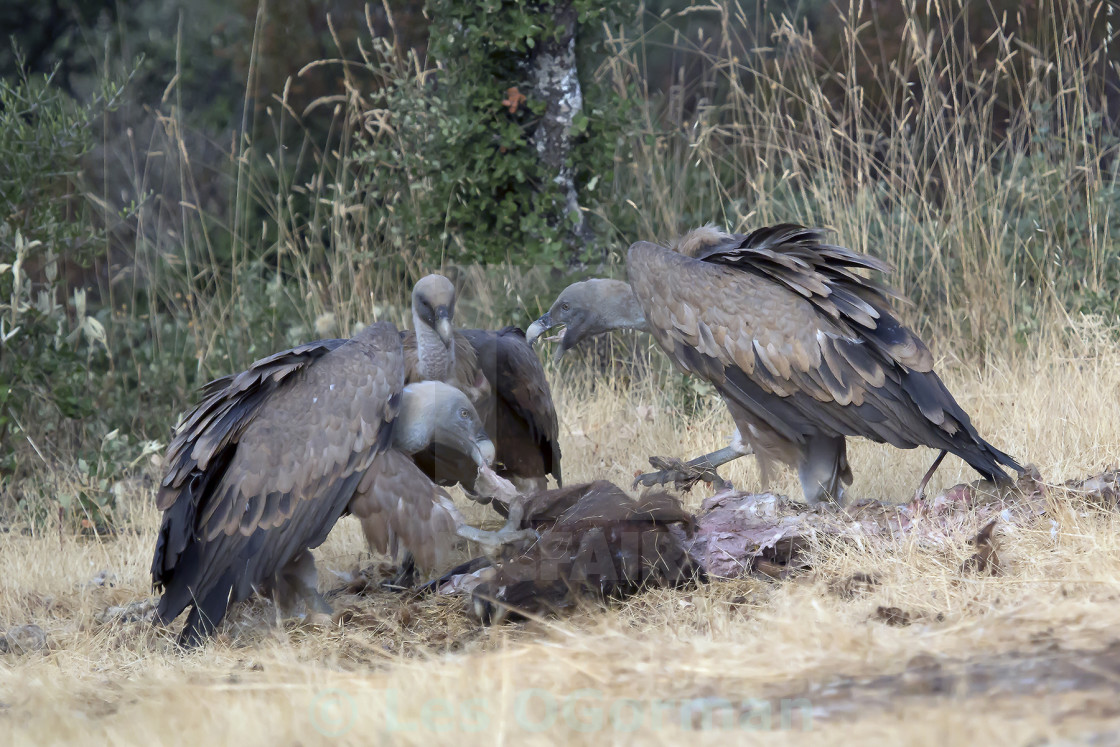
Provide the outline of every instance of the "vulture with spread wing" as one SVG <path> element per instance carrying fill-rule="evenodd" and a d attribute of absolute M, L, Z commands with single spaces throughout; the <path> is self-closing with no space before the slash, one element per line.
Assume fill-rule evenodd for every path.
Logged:
<path fill-rule="evenodd" d="M 626 255 L 629 281 L 592 280 L 570 285 L 527 333 L 530 343 L 553 326 L 563 325 L 557 356 L 592 335 L 620 328 L 647 330 L 681 369 L 711 382 L 721 394 L 738 428 L 731 446 L 683 464 L 678 460 L 650 460 L 663 471 L 638 478 L 646 484 L 669 481 L 720 480 L 714 468 L 743 454 L 756 453 L 765 478 L 773 461 L 796 466 L 806 500 L 814 505 L 827 496 L 841 503 L 844 486 L 852 482 L 844 438 L 857 435 L 905 449 L 925 445 L 941 452 L 919 487 L 919 493 L 946 452 L 956 454 L 989 480 L 1007 479 L 1003 466 L 1022 471 L 1016 461 L 983 440 L 933 369 L 933 357 L 923 342 L 891 314 L 889 300 L 895 293 L 860 274 L 861 270 L 890 271 L 882 261 L 826 242 L 820 230 L 786 224 L 756 230 L 748 235 L 728 234 L 710 227 L 693 230 L 670 249 L 644 241 L 633 244 Z"/>
<path fill-rule="evenodd" d="M 456 290 L 448 278 L 433 273 L 416 282 L 412 296 L 413 331 L 402 333 L 408 381 L 437 380 L 457 386 L 472 399 L 496 448 L 495 469 L 499 475 L 514 482 L 522 492 L 546 488 L 549 473 L 562 485 L 557 417 L 546 376 L 538 359 L 521 329 L 512 326 L 496 331 L 473 329 L 453 330 Z M 415 455 L 417 464 L 439 484 L 460 484 L 473 494 L 476 471 L 468 455 L 436 446 Z"/>
<path fill-rule="evenodd" d="M 339 517 L 351 512 L 361 520 L 368 541 L 382 551 L 402 542 L 422 565 L 431 568 L 441 563 L 456 535 L 495 546 L 527 535 L 508 527 L 494 534 L 467 526 L 448 495 L 429 480 L 409 458 L 434 442 L 469 454 L 489 485 L 500 491 L 501 483 L 489 469 L 495 451 L 475 410 L 462 391 L 437 381 L 404 386 L 405 366 L 399 332 L 388 322 L 370 325 L 350 340 L 308 344 L 259 360 L 242 373 L 217 379 L 204 387 L 202 401 L 179 423 L 167 454 L 156 506 L 164 512 L 152 566 L 153 584 L 163 592 L 156 614 L 166 624 L 192 606 L 179 640 L 182 645 L 195 645 L 212 632 L 232 602 L 246 599 L 255 590 L 272 590 L 286 613 L 302 600 L 310 611 L 329 614 L 330 608 L 316 590 L 315 566 L 309 550 L 321 544 Z"/>

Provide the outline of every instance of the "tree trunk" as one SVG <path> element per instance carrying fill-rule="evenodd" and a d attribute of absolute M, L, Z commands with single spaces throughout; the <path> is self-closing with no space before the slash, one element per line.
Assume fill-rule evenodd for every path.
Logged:
<path fill-rule="evenodd" d="M 533 96 L 546 102 L 547 108 L 531 139 L 540 160 L 554 176 L 553 181 L 560 189 L 564 199 L 563 216 L 569 220 L 571 215 L 576 215 L 575 227 L 568 232 L 567 242 L 573 250 L 582 250 L 592 239 L 590 229 L 580 208 L 577 188 L 569 160 L 571 149 L 571 130 L 575 116 L 582 110 L 583 102 L 576 61 L 577 14 L 570 1 L 556 3 L 553 12 L 558 26 L 562 31 L 559 36 L 540 43 L 530 58 L 530 72 Z"/>

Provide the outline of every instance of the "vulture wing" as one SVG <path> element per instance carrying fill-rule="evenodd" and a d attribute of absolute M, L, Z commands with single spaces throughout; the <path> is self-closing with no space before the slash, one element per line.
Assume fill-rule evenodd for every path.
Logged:
<path fill-rule="evenodd" d="M 161 485 L 158 502 L 164 513 L 152 569 L 153 581 L 164 593 L 157 612 L 162 620 L 171 621 L 189 605 L 193 606 L 180 640 L 190 642 L 206 635 L 223 616 L 229 602 L 246 598 L 303 549 L 319 546 L 347 507 L 375 456 L 389 448 L 404 378 L 404 366 L 398 333 L 391 324 L 373 324 L 350 341 L 315 343 L 264 359 L 242 374 L 225 378 L 224 388 L 212 383 L 203 402 L 186 417 L 168 453 L 168 475 Z"/>
<path fill-rule="evenodd" d="M 349 507 L 351 513 L 360 520 L 368 543 L 380 552 L 395 555 L 400 541 L 411 551 L 416 562 L 426 570 L 443 566 L 456 540 L 456 522 L 445 506 L 453 501 L 443 489 L 435 485 L 408 456 L 391 449 L 377 456 L 366 473 Z"/>
<path fill-rule="evenodd" d="M 526 477 L 553 475 L 558 485 L 562 485 L 558 419 L 547 378 L 535 352 L 526 340 L 524 331 L 513 325 L 497 331 L 472 329 L 461 331 L 462 336 L 469 341 L 478 365 L 489 383 L 493 394 L 490 402 L 481 404 L 480 413 L 486 430 L 496 445 L 498 462 L 502 464 L 506 473 Z"/>
<path fill-rule="evenodd" d="M 888 289 L 857 274 L 863 268 L 885 272 L 888 266 L 870 257 L 824 243 L 819 231 L 783 224 L 742 235 L 709 234 L 683 239 L 676 252 L 644 241 L 634 244 L 628 252 L 628 275 L 654 337 L 680 367 L 711 381 L 724 397 L 753 422 L 764 424 L 791 442 L 802 443 L 810 435 L 860 436 L 906 449 L 924 445 L 953 452 L 990 479 L 1006 475 L 1000 465 L 1020 469 L 1012 459 L 980 438 L 969 419 L 932 369 L 932 355 L 918 337 L 890 314 Z"/>
<path fill-rule="evenodd" d="M 348 341 L 340 339 L 318 341 L 280 352 L 254 362 L 247 371 L 221 377 L 206 384 L 200 389 L 204 399 L 179 422 L 165 458 L 166 473 L 157 496 L 157 508 L 166 511 L 188 487 L 187 482 L 207 471 L 210 464 L 228 453 L 261 404 L 289 378 L 329 352 Z"/>

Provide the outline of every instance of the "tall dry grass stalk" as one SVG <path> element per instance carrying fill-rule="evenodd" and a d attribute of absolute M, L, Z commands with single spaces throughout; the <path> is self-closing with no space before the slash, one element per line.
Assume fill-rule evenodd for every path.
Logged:
<path fill-rule="evenodd" d="M 616 226 L 617 262 L 634 239 L 667 239 L 709 219 L 737 231 L 784 220 L 827 226 L 837 242 L 886 259 L 898 268 L 893 280 L 916 304 L 900 310 L 922 333 L 946 342 L 945 353 L 975 360 L 978 351 L 1009 351 L 1036 333 L 1071 325 L 1082 308 L 1117 313 L 1109 300 L 1120 279 L 1115 211 L 1120 208 L 1116 138 L 1101 130 L 1100 69 L 1110 64 L 1111 33 L 1095 34 L 1107 4 L 1048 0 L 1038 10 L 1048 21 L 1035 39 L 1018 38 L 1013 17 L 979 46 L 968 41 L 962 21 L 967 2 L 905 0 L 905 30 L 888 59 L 872 58 L 864 46 L 875 32 L 871 6 L 856 2 L 839 22 L 845 43 L 839 60 L 824 66 L 812 35 L 785 17 L 768 17 L 737 0 L 687 10 L 719 19 L 717 40 L 674 38 L 700 69 L 694 88 L 679 84 L 661 96 L 647 87 L 646 37 L 668 20 L 639 13 L 641 29 L 633 38 L 607 28 L 609 55 L 593 75 L 625 95 L 641 93 L 629 143 L 633 155 L 599 180 L 598 190 L 610 190 L 616 211 L 600 216 Z M 194 349 L 198 377 L 225 372 L 277 347 L 324 335 L 345 335 L 375 317 L 405 323 L 409 281 L 438 269 L 454 275 L 466 299 L 462 322 L 487 326 L 526 322 L 557 291 L 556 277 L 519 266 L 451 268 L 427 247 L 397 248 L 398 216 L 368 199 L 363 187 L 365 145 L 370 138 L 394 138 L 392 114 L 373 107 L 363 92 L 402 80 L 422 80 L 433 74 L 424 61 L 377 34 L 368 15 L 360 65 L 338 57 L 310 64 L 340 66 L 346 89 L 296 112 L 285 89 L 231 144 L 227 220 L 208 213 L 188 147 L 174 84 L 168 88 L 157 133 L 145 149 L 174 161 L 179 184 L 152 183 L 147 168 L 136 173 L 136 194 L 178 194 L 178 203 L 152 201 L 142 206 L 135 257 L 142 308 L 167 308 L 189 328 L 152 329 L 158 347 L 166 334 Z M 328 110 L 333 114 L 328 142 L 315 141 L 304 123 Z M 768 47 L 744 49 L 741 42 L 744 27 L 765 35 Z M 275 149 L 264 152 L 251 133 L 270 126 Z M 269 7 L 262 2 L 257 23 L 264 23 Z"/>
<path fill-rule="evenodd" d="M 1105 22 L 1110 4 L 1055 0 L 1039 3 L 1031 12 L 1044 19 L 1035 38 L 1022 38 L 1020 17 L 1010 16 L 981 44 L 969 40 L 965 18 L 971 4 L 954 0 L 903 1 L 905 25 L 900 39 L 883 40 L 874 4 L 853 2 L 838 20 L 843 44 L 840 59 L 826 65 L 811 33 L 784 17 L 755 16 L 756 5 L 729 0 L 698 9 L 720 17 L 718 47 L 700 37 L 685 42 L 707 68 L 695 87 L 673 86 L 659 108 L 648 90 L 633 161 L 618 166 L 611 189 L 630 198 L 641 237 L 669 237 L 707 219 L 740 230 L 786 220 L 832 228 L 838 242 L 889 260 L 898 270 L 895 280 L 917 304 L 910 320 L 984 349 L 1004 347 L 1009 334 L 1065 321 L 1084 295 L 1113 294 L 1118 275 L 1117 136 L 1103 130 L 1102 70 L 1118 71 L 1112 27 Z M 615 54 L 598 73 L 619 84 L 644 81 L 642 40 L 614 37 Z M 738 29 L 773 29 L 763 48 L 744 49 L 738 42 Z M 650 30 L 662 20 L 648 19 Z"/>

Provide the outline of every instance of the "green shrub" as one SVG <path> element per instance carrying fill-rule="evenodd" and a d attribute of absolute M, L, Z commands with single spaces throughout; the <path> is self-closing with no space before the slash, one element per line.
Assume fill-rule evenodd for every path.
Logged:
<path fill-rule="evenodd" d="M 430 0 L 427 11 L 431 19 L 429 55 L 439 67 L 421 72 L 383 39 L 373 69 L 383 82 L 367 121 L 368 140 L 358 162 L 369 209 L 389 216 L 384 229 L 390 241 L 403 248 L 423 247 L 429 261 L 501 262 L 508 261 L 565 266 L 593 247 L 569 238 L 579 218 L 566 210 L 565 196 L 553 181 L 556 173 L 540 160 L 530 140 L 547 104 L 533 96 L 529 56 L 535 47 L 562 33 L 555 16 L 558 6 L 571 7 L 578 13 L 583 107 L 572 123 L 573 146 L 566 165 L 574 175 L 582 208 L 596 208 L 604 191 L 594 192 L 596 177 L 611 174 L 616 159 L 624 159 L 628 140 L 625 124 L 632 99 L 620 97 L 584 72 L 600 49 L 595 45 L 596 25 L 626 3 L 577 0 L 567 5 L 553 0 L 531 4 L 508 1 Z"/>
<path fill-rule="evenodd" d="M 14 81 L 0 79 L 0 332 L 3 353 L 0 357 L 0 472 L 12 469 L 20 453 L 12 441 L 24 442 L 27 425 L 51 437 L 64 438 L 67 424 L 77 424 L 97 413 L 100 376 L 109 366 L 105 319 L 109 309 L 91 301 L 85 288 L 69 281 L 107 253 L 105 235 L 91 215 L 94 208 L 80 183 L 81 160 L 94 146 L 90 123 L 117 104 L 122 88 L 109 80 L 86 104 L 79 104 L 52 83 L 51 76 L 22 76 Z"/>

